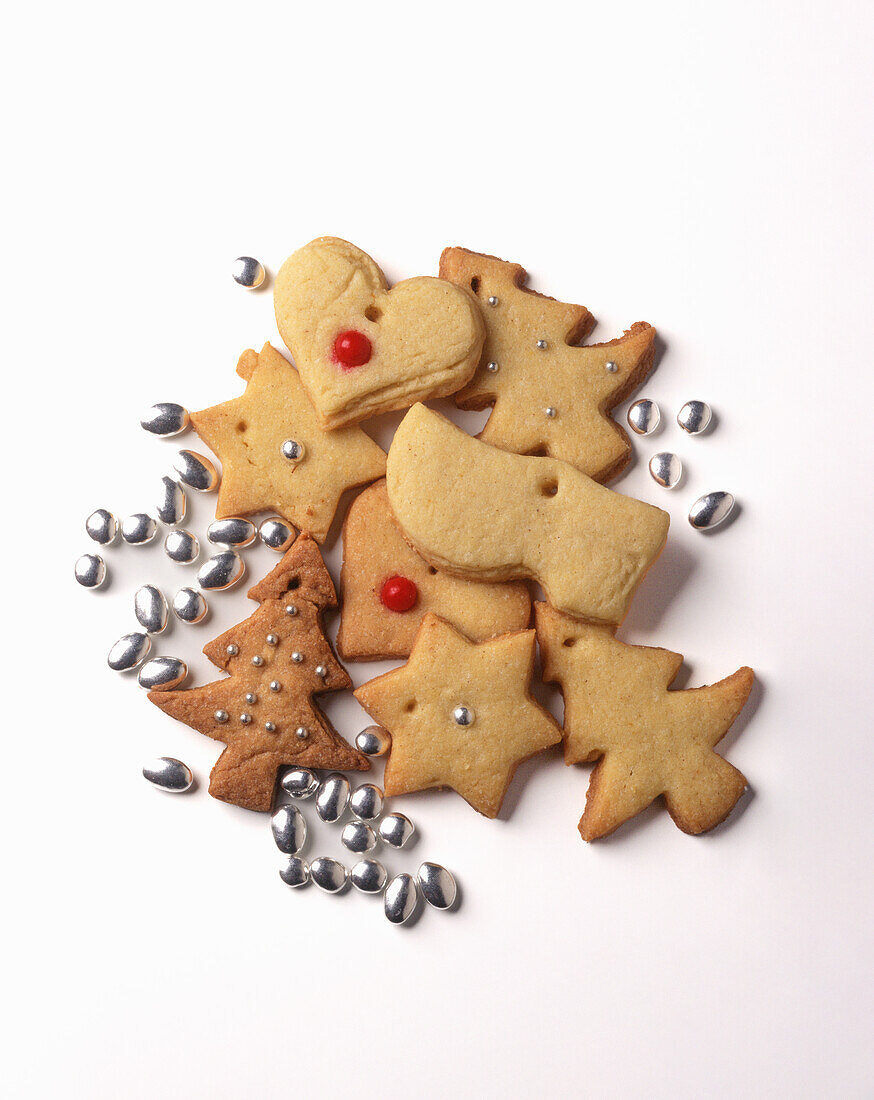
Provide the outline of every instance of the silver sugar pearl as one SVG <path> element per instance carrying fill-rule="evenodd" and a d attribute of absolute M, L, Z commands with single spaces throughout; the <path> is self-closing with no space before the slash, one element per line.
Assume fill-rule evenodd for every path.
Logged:
<path fill-rule="evenodd" d="M 348 869 L 338 861 L 330 857 L 317 857 L 310 865 L 310 879 L 321 889 L 330 893 L 340 892 L 346 885 L 348 880 Z"/>
<path fill-rule="evenodd" d="M 134 669 L 145 661 L 151 650 L 151 640 L 146 633 L 134 632 L 122 636 L 110 649 L 107 659 L 108 666 L 115 671 L 126 671 Z"/>
<path fill-rule="evenodd" d="M 251 715 L 246 712 L 241 713 L 239 719 L 242 724 L 247 725 L 251 723 L 252 719 Z"/>
<path fill-rule="evenodd" d="M 239 649 L 238 645 L 234 643 L 230 643 L 226 648 L 226 652 L 228 656 L 234 657 L 239 654 Z"/>
<path fill-rule="evenodd" d="M 255 289 L 261 286 L 265 279 L 265 270 L 263 266 L 257 259 L 247 256 L 242 256 L 235 259 L 232 266 L 232 275 L 236 283 L 248 289 Z"/>
<path fill-rule="evenodd" d="M 609 361 L 605 364 L 605 368 L 608 373 L 615 373 L 619 370 L 617 364 L 613 361 Z"/>
<path fill-rule="evenodd" d="M 557 411 L 556 407 L 552 406 L 548 406 L 545 410 L 545 414 L 547 418 L 554 419 L 557 415 Z"/>
<path fill-rule="evenodd" d="M 357 862 L 352 868 L 350 874 L 350 879 L 354 887 L 363 893 L 378 893 L 382 891 L 387 878 L 386 870 L 380 862 L 371 858 L 366 858 Z"/>
<path fill-rule="evenodd" d="M 182 621 L 189 624 L 197 624 L 204 619 L 208 611 L 208 605 L 203 595 L 191 587 L 184 587 L 177 591 L 173 599 L 173 610 L 177 617 Z"/>
<path fill-rule="evenodd" d="M 272 721 L 269 720 L 264 723 L 264 728 L 267 733 L 272 733 L 276 731 L 276 724 Z"/>
<path fill-rule="evenodd" d="M 338 773 L 332 773 L 323 780 L 316 797 L 316 808 L 319 816 L 324 822 L 334 823 L 342 817 L 348 804 L 350 796 L 350 786 L 348 780 L 342 775 Z"/>
<path fill-rule="evenodd" d="M 298 441 L 291 439 L 287 439 L 281 445 L 280 450 L 284 458 L 291 462 L 297 463 L 301 461 L 305 454 L 305 448 L 303 444 Z"/>
<path fill-rule="evenodd" d="M 487 365 L 486 369 L 493 374 L 499 372 L 499 363 L 496 361 L 490 361 Z"/>
<path fill-rule="evenodd" d="M 373 829 L 363 821 L 358 820 L 349 822 L 343 829 L 341 835 L 341 843 L 350 851 L 360 854 L 371 850 L 375 847 L 377 839 Z"/>
<path fill-rule="evenodd" d="M 162 592 L 155 585 L 147 584 L 140 587 L 135 594 L 134 603 L 135 616 L 139 624 L 148 634 L 161 634 L 168 624 L 168 607 Z"/>
<path fill-rule="evenodd" d="M 274 692 L 279 692 L 281 689 L 281 682 L 274 680 L 269 683 L 269 689 Z"/>
<path fill-rule="evenodd" d="M 499 304 L 499 300 L 497 296 L 492 295 L 488 297 L 487 301 L 490 306 L 495 308 Z"/>
<path fill-rule="evenodd" d="M 380 822 L 378 827 L 379 835 L 383 842 L 394 848 L 402 848 L 414 833 L 415 828 L 412 822 L 402 813 L 392 813 L 383 818 Z"/>
<path fill-rule="evenodd" d="M 188 671 L 186 663 L 178 658 L 166 656 L 160 656 L 148 660 L 141 668 L 138 675 L 139 686 L 145 689 L 158 691 L 172 690 L 180 686 L 187 679 Z"/>
<path fill-rule="evenodd" d="M 647 399 L 639 399 L 630 406 L 627 415 L 628 424 L 637 435 L 649 435 L 659 427 L 660 421 L 660 408 L 654 401 Z"/>
<path fill-rule="evenodd" d="M 295 736 L 300 740 L 306 740 L 309 736 L 309 732 L 307 728 L 303 726 L 296 727 Z"/>
<path fill-rule="evenodd" d="M 279 643 L 279 638 L 276 634 L 270 633 L 266 637 L 266 643 L 271 646 L 276 647 Z"/>
<path fill-rule="evenodd" d="M 161 490 L 156 509 L 157 515 L 160 521 L 169 526 L 175 526 L 184 520 L 187 510 L 187 503 L 185 495 L 180 485 L 172 477 L 164 476 L 161 480 Z"/>
<path fill-rule="evenodd" d="M 264 663 L 264 658 L 260 655 L 254 655 L 251 660 L 251 664 L 256 667 L 261 667 Z"/>
<path fill-rule="evenodd" d="M 378 818 L 382 812 L 384 800 L 383 790 L 373 784 L 367 783 L 359 786 L 352 792 L 349 804 L 352 813 L 359 818 L 366 820 L 372 820 Z"/>
<path fill-rule="evenodd" d="M 143 767 L 142 774 L 153 786 L 167 793 L 183 793 L 189 790 L 195 781 L 190 768 L 178 759 L 166 757 L 159 757 Z"/>
<path fill-rule="evenodd" d="M 136 513 L 125 518 L 122 523 L 122 536 L 125 542 L 132 545 L 143 545 L 152 541 L 157 533 L 157 524 L 155 519 L 145 513 Z"/>
<path fill-rule="evenodd" d="M 240 549 L 251 545 L 257 537 L 257 530 L 254 524 L 245 518 L 237 517 L 232 517 L 215 521 L 209 525 L 207 532 L 207 538 L 212 543 Z"/>
<path fill-rule="evenodd" d="M 698 530 L 709 530 L 718 526 L 728 518 L 735 506 L 735 499 L 732 494 L 724 491 L 718 491 L 703 495 L 693 504 L 688 517 L 691 525 Z"/>
<path fill-rule="evenodd" d="M 90 538 L 101 545 L 110 545 L 117 537 L 119 526 L 116 517 L 106 509 L 100 508 L 90 514 L 87 518 L 85 524 L 86 531 Z"/>
<path fill-rule="evenodd" d="M 295 805 L 283 805 L 272 815 L 271 822 L 272 833 L 276 845 L 282 853 L 289 855 L 297 854 L 303 847 L 306 839 L 307 831 L 306 821 Z"/>
<path fill-rule="evenodd" d="M 304 660 L 304 656 L 301 652 L 297 651 L 293 651 L 291 654 L 291 660 L 295 663 L 302 663 Z"/>
<path fill-rule="evenodd" d="M 218 471 L 210 459 L 200 453 L 189 450 L 180 450 L 173 461 L 173 467 L 181 481 L 186 485 L 199 492 L 209 492 L 215 490 L 218 486 L 220 479 Z"/>
<path fill-rule="evenodd" d="M 298 610 L 297 606 L 293 605 L 287 605 L 285 608 L 285 612 L 289 617 L 293 617 L 298 614 Z"/>
<path fill-rule="evenodd" d="M 294 768 L 286 772 L 281 779 L 280 783 L 284 791 L 294 798 L 303 799 L 311 797 L 316 791 L 321 783 L 318 778 L 310 769 L 300 768 Z"/>
<path fill-rule="evenodd" d="M 142 428 L 154 435 L 165 437 L 175 436 L 186 430 L 190 421 L 188 410 L 176 403 L 164 402 L 152 405 L 140 421 Z"/>
<path fill-rule="evenodd" d="M 224 710 L 220 709 L 215 711 L 213 716 L 215 721 L 220 724 L 224 724 L 228 722 L 229 718 L 228 712 Z"/>
<path fill-rule="evenodd" d="M 246 703 L 250 705 L 256 704 L 258 698 L 256 693 L 252 692 L 247 692 L 244 697 Z"/>
<path fill-rule="evenodd" d="M 321 665 L 317 665 L 315 669 L 315 673 L 317 677 L 323 680 L 327 678 L 328 674 L 328 670 L 326 666 Z"/>
<path fill-rule="evenodd" d="M 245 565 L 241 557 L 233 551 L 227 550 L 211 557 L 200 566 L 197 577 L 200 587 L 209 591 L 220 591 L 231 587 L 240 581 L 245 573 Z"/>
<path fill-rule="evenodd" d="M 260 525 L 258 530 L 262 543 L 271 549 L 283 553 L 291 546 L 295 537 L 293 528 L 278 516 L 263 521 Z"/>
<path fill-rule="evenodd" d="M 696 435 L 705 431 L 711 422 L 712 416 L 712 410 L 706 402 L 698 400 L 692 400 L 684 403 L 677 416 L 677 422 L 684 431 L 691 435 Z"/>
<path fill-rule="evenodd" d="M 649 463 L 649 470 L 652 477 L 658 484 L 668 489 L 675 488 L 680 482 L 683 470 L 682 463 L 678 456 L 669 452 L 659 452 L 652 456 Z"/>
<path fill-rule="evenodd" d="M 455 902 L 457 895 L 457 885 L 451 873 L 445 868 L 435 863 L 425 862 L 420 865 L 417 874 L 417 878 L 420 890 L 426 902 L 435 908 L 443 910 L 450 909 Z"/>
<path fill-rule="evenodd" d="M 385 754 L 391 746 L 391 737 L 387 730 L 377 725 L 370 725 L 357 735 L 355 743 L 357 749 L 365 755 L 377 757 Z"/>
<path fill-rule="evenodd" d="M 81 556 L 75 563 L 74 572 L 77 582 L 85 588 L 98 588 L 105 582 L 107 574 L 105 563 L 100 555 L 90 553 Z"/>
<path fill-rule="evenodd" d="M 452 713 L 453 719 L 456 724 L 462 727 L 467 727 L 473 724 L 475 717 L 474 711 L 470 708 L 464 705 L 460 705 L 455 707 Z"/>
<path fill-rule="evenodd" d="M 548 346 L 547 340 L 543 339 L 537 339 L 536 345 L 539 350 L 546 350 Z"/>
<path fill-rule="evenodd" d="M 179 529 L 170 531 L 164 540 L 164 551 L 171 560 L 180 564 L 191 564 L 198 558 L 200 548 L 198 540 L 193 534 L 186 530 Z"/>
<path fill-rule="evenodd" d="M 310 878 L 310 870 L 306 861 L 297 856 L 291 856 L 285 865 L 279 872 L 280 877 L 287 886 L 294 888 L 307 884 Z"/>
<path fill-rule="evenodd" d="M 412 916 L 418 904 L 418 888 L 415 880 L 408 873 L 402 873 L 393 878 L 386 889 L 384 899 L 384 909 L 387 919 L 394 924 L 402 924 Z"/>

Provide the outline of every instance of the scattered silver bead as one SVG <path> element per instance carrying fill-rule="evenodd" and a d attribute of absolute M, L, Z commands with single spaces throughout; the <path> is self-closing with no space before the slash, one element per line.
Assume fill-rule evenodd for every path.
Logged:
<path fill-rule="evenodd" d="M 177 403 L 163 402 L 152 406 L 140 421 L 142 428 L 154 435 L 165 437 L 175 436 L 186 430 L 190 422 L 189 411 Z"/>
<path fill-rule="evenodd" d="M 536 345 L 539 350 L 546 350 L 548 346 L 547 340 L 542 339 L 537 339 Z"/>
<path fill-rule="evenodd" d="M 263 265 L 255 258 L 247 256 L 240 256 L 233 261 L 232 274 L 235 282 L 247 289 L 256 289 L 262 285 L 266 274 Z"/>
<path fill-rule="evenodd" d="M 698 400 L 692 400 L 684 404 L 677 415 L 677 422 L 684 431 L 691 435 L 696 435 L 705 431 L 711 422 L 712 416 L 712 410 L 706 402 Z"/>
<path fill-rule="evenodd" d="M 365 858 L 356 863 L 351 869 L 350 878 L 353 886 L 360 891 L 366 893 L 380 893 L 385 886 L 387 875 L 385 868 L 379 861 L 371 858 Z"/>
<path fill-rule="evenodd" d="M 292 855 L 297 854 L 303 847 L 306 839 L 307 831 L 306 821 L 298 809 L 292 805 L 282 805 L 273 815 L 271 821 L 271 827 L 274 840 L 279 850 L 285 854 Z"/>
<path fill-rule="evenodd" d="M 279 874 L 283 882 L 288 886 L 294 888 L 307 884 L 310 878 L 310 870 L 306 861 L 296 856 L 291 856 L 284 867 L 280 869 Z"/>
<path fill-rule="evenodd" d="M 117 537 L 119 526 L 116 517 L 106 509 L 100 508 L 90 514 L 87 518 L 85 524 L 86 531 L 90 538 L 101 545 L 110 545 Z"/>
<path fill-rule="evenodd" d="M 457 885 L 453 876 L 447 869 L 435 863 L 425 862 L 420 865 L 417 874 L 418 885 L 426 902 L 435 908 L 443 910 L 450 909 L 455 902 L 457 895 Z"/>
<path fill-rule="evenodd" d="M 285 613 L 290 617 L 294 617 L 298 614 L 298 610 L 297 606 L 293 605 L 287 605 L 285 609 Z"/>
<path fill-rule="evenodd" d="M 209 525 L 207 532 L 207 538 L 212 543 L 240 549 L 251 545 L 257 537 L 258 533 L 254 524 L 246 519 L 238 517 L 232 517 L 215 521 Z"/>
<path fill-rule="evenodd" d="M 267 733 L 272 733 L 276 731 L 276 724 L 272 721 L 269 720 L 264 723 L 264 728 Z"/>
<path fill-rule="evenodd" d="M 189 624 L 197 624 L 204 619 L 208 611 L 208 605 L 203 595 L 191 587 L 184 587 L 176 592 L 173 601 L 173 610 L 177 617 L 182 621 Z"/>
<path fill-rule="evenodd" d="M 464 705 L 459 705 L 454 708 L 453 713 L 453 719 L 456 724 L 462 727 L 467 727 L 473 724 L 475 717 L 474 711 L 470 708 Z"/>
<path fill-rule="evenodd" d="M 352 792 L 349 803 L 351 811 L 359 818 L 366 820 L 372 820 L 378 818 L 382 812 L 384 800 L 383 791 L 375 785 L 367 783 L 359 786 Z"/>
<path fill-rule="evenodd" d="M 247 692 L 244 697 L 246 703 L 250 705 L 256 704 L 258 700 L 257 694 L 253 692 Z"/>
<path fill-rule="evenodd" d="M 122 636 L 110 649 L 107 660 L 109 667 L 115 671 L 126 671 L 134 669 L 145 661 L 151 650 L 151 640 L 146 633 L 134 632 Z"/>
<path fill-rule="evenodd" d="M 270 632 L 265 639 L 267 644 L 274 647 L 278 645 L 280 640 L 278 636 Z"/>
<path fill-rule="evenodd" d="M 306 740 L 309 736 L 309 732 L 307 728 L 303 726 L 297 727 L 295 732 L 296 736 L 299 740 Z"/>
<path fill-rule="evenodd" d="M 226 648 L 226 652 L 228 656 L 234 657 L 239 654 L 239 647 L 234 643 L 230 643 Z"/>
<path fill-rule="evenodd" d="M 251 723 L 252 719 L 251 715 L 246 712 L 240 714 L 240 718 L 239 719 L 242 724 L 247 725 Z"/>
<path fill-rule="evenodd" d="M 490 306 L 495 307 L 499 304 L 499 300 L 497 296 L 492 295 L 488 297 L 487 301 Z"/>
<path fill-rule="evenodd" d="M 637 435 L 649 435 L 657 429 L 660 423 L 660 408 L 654 401 L 647 399 L 639 399 L 630 406 L 627 415 L 628 424 Z"/>
<path fill-rule="evenodd" d="M 487 370 L 491 373 L 497 373 L 499 370 L 499 363 L 496 361 L 490 361 L 487 365 Z"/>
<path fill-rule="evenodd" d="M 357 820 L 348 823 L 343 829 L 341 836 L 341 841 L 344 846 L 351 851 L 360 854 L 371 850 L 375 847 L 377 839 L 373 829 L 363 821 Z"/>
<path fill-rule="evenodd" d="M 383 842 L 394 848 L 402 848 L 414 833 L 415 828 L 412 822 L 402 813 L 392 813 L 383 818 L 378 827 L 379 835 Z"/>
<path fill-rule="evenodd" d="M 295 537 L 294 530 L 285 521 L 278 517 L 274 517 L 263 521 L 259 527 L 259 535 L 263 544 L 280 553 L 284 552 L 291 546 Z"/>
<path fill-rule="evenodd" d="M 202 589 L 210 591 L 220 591 L 231 587 L 239 582 L 245 574 L 245 564 L 240 556 L 231 550 L 227 550 L 211 557 L 200 566 L 197 576 L 198 582 Z"/>
<path fill-rule="evenodd" d="M 557 411 L 556 407 L 552 406 L 548 406 L 545 410 L 545 414 L 547 418 L 554 419 L 557 415 Z"/>
<path fill-rule="evenodd" d="M 98 588 L 105 582 L 107 574 L 105 563 L 99 555 L 90 553 L 81 556 L 75 563 L 74 572 L 77 582 L 85 588 Z"/>
<path fill-rule="evenodd" d="M 251 660 L 251 664 L 256 667 L 261 667 L 264 663 L 264 658 L 260 655 L 254 655 Z"/>
<path fill-rule="evenodd" d="M 161 634 L 168 624 L 168 607 L 162 592 L 155 585 L 147 584 L 140 587 L 135 594 L 134 603 L 135 616 L 139 624 L 148 634 Z"/>
<path fill-rule="evenodd" d="M 163 523 L 169 526 L 175 526 L 184 520 L 187 510 L 187 503 L 185 495 L 180 485 L 172 478 L 165 475 L 161 480 L 161 493 L 156 508 L 158 519 Z"/>
<path fill-rule="evenodd" d="M 319 857 L 312 861 L 310 868 L 310 878 L 321 889 L 330 893 L 340 892 L 346 885 L 348 880 L 348 869 L 338 861 L 330 857 Z"/>
<path fill-rule="evenodd" d="M 157 521 L 145 513 L 136 513 L 125 518 L 122 523 L 122 536 L 125 542 L 132 545 L 143 545 L 152 541 L 157 533 Z"/>
<path fill-rule="evenodd" d="M 323 780 L 316 797 L 316 807 L 319 817 L 324 821 L 330 823 L 337 822 L 343 815 L 350 799 L 350 786 L 348 780 L 342 775 L 338 773 L 332 773 Z"/>
<path fill-rule="evenodd" d="M 677 455 L 669 452 L 659 452 L 652 456 L 649 463 L 649 470 L 652 477 L 658 484 L 668 489 L 675 488 L 681 479 L 683 470 L 682 463 Z"/>
<path fill-rule="evenodd" d="M 418 888 L 415 880 L 408 873 L 403 873 L 396 876 L 389 884 L 385 891 L 384 904 L 385 915 L 392 924 L 401 924 L 405 922 L 413 915 L 418 903 Z"/>
<path fill-rule="evenodd" d="M 318 778 L 310 769 L 296 768 L 287 771 L 280 781 L 283 790 L 293 798 L 304 799 L 311 797 L 319 789 L 320 782 Z"/>
<path fill-rule="evenodd" d="M 709 530 L 718 526 L 728 518 L 735 506 L 735 499 L 732 494 L 724 491 L 719 491 L 706 494 L 698 499 L 692 506 L 689 515 L 689 522 L 696 530 Z"/>
<path fill-rule="evenodd" d="M 299 463 L 303 458 L 305 454 L 305 448 L 303 444 L 298 441 L 291 439 L 287 439 L 281 445 L 280 450 L 284 458 L 290 462 Z"/>
<path fill-rule="evenodd" d="M 282 686 L 280 682 L 275 680 L 270 682 L 269 689 L 274 692 L 279 692 Z"/>
<path fill-rule="evenodd" d="M 605 368 L 608 373 L 615 373 L 619 370 L 617 364 L 613 361 L 609 361 L 605 364 Z"/>
<path fill-rule="evenodd" d="M 139 686 L 147 690 L 172 690 L 180 686 L 187 679 L 188 671 L 186 663 L 178 658 L 166 656 L 161 656 L 150 659 L 142 666 L 138 675 Z"/>
<path fill-rule="evenodd" d="M 297 651 L 293 651 L 291 655 L 291 660 L 295 663 L 302 663 L 304 660 L 304 656 L 301 652 Z"/>
<path fill-rule="evenodd" d="M 213 716 L 215 721 L 220 724 L 224 724 L 228 722 L 229 718 L 228 712 L 224 710 L 220 709 L 215 711 Z"/>
<path fill-rule="evenodd" d="M 321 665 L 317 665 L 315 669 L 315 675 L 319 678 L 323 680 L 327 678 L 328 674 L 328 670 L 326 666 Z"/>
<path fill-rule="evenodd" d="M 377 725 L 370 725 L 357 735 L 355 744 L 357 749 L 365 755 L 377 757 L 385 754 L 391 746 L 391 737 L 387 730 Z"/>
<path fill-rule="evenodd" d="M 190 768 L 177 758 L 159 757 L 143 767 L 142 772 L 144 778 L 157 788 L 168 793 L 184 793 L 192 787 L 194 778 Z"/>
<path fill-rule="evenodd" d="M 216 468 L 210 459 L 199 453 L 189 450 L 181 450 L 177 454 L 172 465 L 180 480 L 186 485 L 199 492 L 209 492 L 215 490 L 218 486 L 220 478 Z"/>
<path fill-rule="evenodd" d="M 187 530 L 174 530 L 169 532 L 164 541 L 164 550 L 168 557 L 173 561 L 180 564 L 191 564 L 198 558 L 200 548 L 197 538 Z"/>

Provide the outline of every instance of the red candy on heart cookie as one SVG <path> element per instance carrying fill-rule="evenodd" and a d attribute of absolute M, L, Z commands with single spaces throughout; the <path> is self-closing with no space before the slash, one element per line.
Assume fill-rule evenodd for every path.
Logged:
<path fill-rule="evenodd" d="M 381 602 L 389 610 L 401 613 L 411 610 L 416 604 L 418 597 L 418 589 L 415 583 L 408 578 L 398 575 L 391 576 L 383 583 L 380 593 Z"/>
<path fill-rule="evenodd" d="M 366 335 L 356 330 L 349 330 L 340 333 L 336 338 L 333 347 L 334 360 L 345 370 L 353 369 L 368 363 L 372 355 L 372 343 Z"/>

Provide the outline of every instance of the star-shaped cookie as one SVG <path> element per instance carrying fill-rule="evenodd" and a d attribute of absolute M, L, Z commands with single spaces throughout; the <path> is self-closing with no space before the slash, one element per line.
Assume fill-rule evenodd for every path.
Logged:
<path fill-rule="evenodd" d="M 479 438 L 492 445 L 522 454 L 540 454 L 565 460 L 602 484 L 619 474 L 631 458 L 631 446 L 625 432 L 608 414 L 631 393 L 652 369 L 655 328 L 644 322 L 635 323 L 619 338 L 605 343 L 580 346 L 595 322 L 586 308 L 558 301 L 525 288 L 527 275 L 522 266 L 460 248 L 447 248 L 440 258 L 440 276 L 475 293 L 481 304 L 486 326 L 486 338 L 479 366 L 471 382 L 454 396 L 457 405 L 467 410 L 495 406 Z"/>
<path fill-rule="evenodd" d="M 614 627 L 583 623 L 559 612 L 546 603 L 536 603 L 536 629 L 544 664 L 544 681 L 560 683 L 565 702 L 565 760 L 568 765 L 599 760 L 590 777 L 585 811 L 578 826 L 584 841 L 606 836 L 663 794 L 670 815 L 682 831 L 696 835 L 715 826 L 727 817 L 747 786 L 744 776 L 713 750 L 731 726 L 747 700 L 755 675 L 747 666 L 713 685 L 689 690 L 668 690 L 682 663 L 682 656 L 663 649 L 625 645 L 614 638 Z"/>
<path fill-rule="evenodd" d="M 237 365 L 237 373 L 248 382 L 244 395 L 191 415 L 191 421 L 200 438 L 220 457 L 223 469 L 216 510 L 217 518 L 247 515 L 266 510 L 274 510 L 321 543 L 326 537 L 343 491 L 381 477 L 385 471 L 386 453 L 360 428 L 350 427 L 324 432 L 296 371 L 268 342 L 260 352 L 245 350 Z"/>
<path fill-rule="evenodd" d="M 529 688 L 534 662 L 534 630 L 509 633 L 481 643 L 472 642 L 439 617 L 431 614 L 424 617 L 408 663 L 359 687 L 354 694 L 365 709 L 392 734 L 392 749 L 385 771 L 384 792 L 389 796 L 438 787 L 451 787 L 475 809 L 489 818 L 496 817 L 518 764 L 561 740 L 561 731 L 554 719 L 532 699 Z"/>

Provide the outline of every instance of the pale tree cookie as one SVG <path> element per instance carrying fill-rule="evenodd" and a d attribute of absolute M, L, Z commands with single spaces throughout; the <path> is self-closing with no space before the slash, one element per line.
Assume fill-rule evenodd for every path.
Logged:
<path fill-rule="evenodd" d="M 276 567 L 247 594 L 261 606 L 247 619 L 204 646 L 203 653 L 229 676 L 194 689 L 150 692 L 148 698 L 162 710 L 200 732 L 227 745 L 211 773 L 209 791 L 215 798 L 254 810 L 270 810 L 277 772 L 281 766 L 369 770 L 369 759 L 343 741 L 312 699 L 317 694 L 352 688 L 351 680 L 334 655 L 322 624 L 323 609 L 337 606 L 335 588 L 314 540 L 301 534 Z"/>
<path fill-rule="evenodd" d="M 390 509 L 385 481 L 381 480 L 363 491 L 350 506 L 343 528 L 343 562 L 341 576 L 342 609 L 337 642 L 338 651 L 345 660 L 372 660 L 408 657 L 423 617 L 429 612 L 437 614 L 475 641 L 527 627 L 530 619 L 530 597 L 525 583 L 479 583 L 459 578 L 427 563 L 406 541 Z"/>
<path fill-rule="evenodd" d="M 470 383 L 454 397 L 458 406 L 467 410 L 495 406 L 480 436 L 485 442 L 517 453 L 547 455 L 567 462 L 602 483 L 618 475 L 630 461 L 631 446 L 626 433 L 608 414 L 640 385 L 652 368 L 655 328 L 639 321 L 616 340 L 580 346 L 595 323 L 585 307 L 557 301 L 526 288 L 527 272 L 519 265 L 457 247 L 444 250 L 440 262 L 440 276 L 478 295 L 486 326 L 486 338 L 478 370 Z"/>
<path fill-rule="evenodd" d="M 243 516 L 267 510 L 276 512 L 321 543 L 327 535 L 343 492 L 384 475 L 386 454 L 362 429 L 351 427 L 329 433 L 322 430 L 296 370 L 268 342 L 259 353 L 249 349 L 240 356 L 236 372 L 248 382 L 243 396 L 189 415 L 197 433 L 219 457 L 223 467 L 215 517 Z"/>
<path fill-rule="evenodd" d="M 286 259 L 277 276 L 273 295 L 277 326 L 294 359 L 324 429 L 334 429 L 391 410 L 405 408 L 417 400 L 447 396 L 469 381 L 478 363 L 484 337 L 484 325 L 479 307 L 472 293 L 436 277 L 414 277 L 389 288 L 383 272 L 366 253 L 346 241 L 326 236 L 313 241 Z"/>
<path fill-rule="evenodd" d="M 598 761 L 590 777 L 585 811 L 578 826 L 584 840 L 590 841 L 609 834 L 663 794 L 670 815 L 681 830 L 695 835 L 712 828 L 727 817 L 748 785 L 743 775 L 713 750 L 737 717 L 751 692 L 754 672 L 746 666 L 714 685 L 688 690 L 668 690 L 682 663 L 682 656 L 663 649 L 626 645 L 613 637 L 613 628 L 578 622 L 539 602 L 535 606 L 537 636 L 543 659 L 545 681 L 559 683 L 565 700 L 564 733 L 566 764 Z"/>
<path fill-rule="evenodd" d="M 534 661 L 534 630 L 525 630 L 507 634 L 476 644 L 435 615 L 427 614 L 423 620 L 408 663 L 359 687 L 354 694 L 366 711 L 392 734 L 391 753 L 385 771 L 384 787 L 387 797 L 432 788 L 451 787 L 482 815 L 496 817 L 518 764 L 561 740 L 561 731 L 554 719 L 529 694 Z"/>
<path fill-rule="evenodd" d="M 410 543 L 434 566 L 471 579 L 499 581 L 530 577 L 539 581 L 553 606 L 584 619 L 619 624 L 642 577 L 665 545 L 670 517 L 662 510 L 604 488 L 568 464 L 551 458 L 522 456 L 494 448 L 470 436 L 438 414 L 417 404 L 400 423 L 390 448 L 387 465 L 387 488 L 392 511 Z"/>

